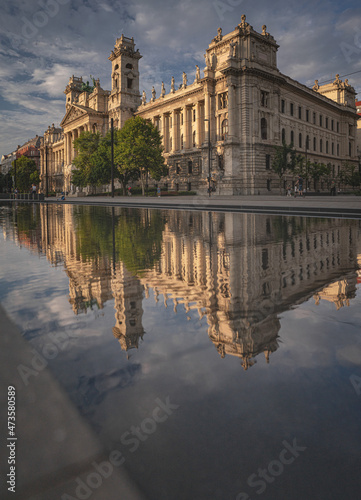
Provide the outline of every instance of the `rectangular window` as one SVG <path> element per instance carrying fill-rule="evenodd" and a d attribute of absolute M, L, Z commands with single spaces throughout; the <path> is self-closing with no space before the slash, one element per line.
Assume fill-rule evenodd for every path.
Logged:
<path fill-rule="evenodd" d="M 281 100 L 281 113 L 285 113 L 285 100 Z"/>
<path fill-rule="evenodd" d="M 327 130 L 328 128 L 328 124 L 329 120 L 327 116 L 325 120 L 325 126 Z"/>
<path fill-rule="evenodd" d="M 228 93 L 226 92 L 219 94 L 218 99 L 218 109 L 224 109 L 228 107 Z"/>
<path fill-rule="evenodd" d="M 313 124 L 316 124 L 316 114 L 317 113 L 313 112 Z"/>
<path fill-rule="evenodd" d="M 309 110 L 306 110 L 306 121 L 309 122 Z"/>
<path fill-rule="evenodd" d="M 261 106 L 264 107 L 268 107 L 268 99 L 269 93 L 265 91 L 261 91 Z"/>
<path fill-rule="evenodd" d="M 294 114 L 294 107 L 293 103 L 290 103 L 290 115 L 293 116 Z"/>
<path fill-rule="evenodd" d="M 337 122 L 337 133 L 339 133 L 339 122 Z"/>
<path fill-rule="evenodd" d="M 271 157 L 271 155 L 270 154 L 266 154 L 266 168 L 267 170 L 270 169 Z"/>
<path fill-rule="evenodd" d="M 331 129 L 333 132 L 334 128 L 334 121 L 332 118 L 331 123 Z"/>
<path fill-rule="evenodd" d="M 319 124 L 321 128 L 323 125 L 323 118 L 321 114 L 319 118 Z"/>
<path fill-rule="evenodd" d="M 302 108 L 300 105 L 298 108 L 298 118 L 301 119 L 302 119 Z"/>
<path fill-rule="evenodd" d="M 197 121 L 196 120 L 196 111 L 197 110 L 193 109 L 193 122 Z"/>

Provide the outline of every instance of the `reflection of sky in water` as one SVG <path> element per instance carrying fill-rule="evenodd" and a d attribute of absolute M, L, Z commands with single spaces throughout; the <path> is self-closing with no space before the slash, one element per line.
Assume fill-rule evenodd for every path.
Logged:
<path fill-rule="evenodd" d="M 224 358 L 209 337 L 207 316 L 200 318 L 197 309 L 186 310 L 180 303 L 175 314 L 170 298 L 166 309 L 161 294 L 156 304 L 153 287 L 149 287 L 149 298 L 141 299 L 143 336 L 137 348 L 125 352 L 112 332 L 115 322 L 115 299 L 111 296 L 100 309 L 95 305 L 84 314 L 75 315 L 69 302 L 69 280 L 62 263 L 53 267 L 44 256 L 22 248 L 10 238 L 0 240 L 0 301 L 38 352 L 51 341 L 51 333 L 66 333 L 66 341 L 59 355 L 50 361 L 50 368 L 79 409 L 99 435 L 106 448 L 122 450 L 129 471 L 151 499 L 233 499 L 241 492 L 247 493 L 249 498 L 286 499 L 309 499 L 358 498 L 360 483 L 360 399 L 350 382 L 351 374 L 361 376 L 360 307 L 360 285 L 356 285 L 356 256 L 361 253 L 360 240 L 352 242 L 352 251 L 343 262 L 338 276 L 334 268 L 329 282 L 323 277 L 292 303 L 279 301 L 276 309 L 279 313 L 278 348 L 270 353 L 268 364 L 262 348 L 252 360 L 257 362 L 244 372 L 239 357 L 226 354 Z M 262 495 L 256 495 L 257 488 L 247 484 L 247 478 L 278 458 L 286 440 L 290 443 L 296 438 L 298 444 L 307 448 L 270 483 Z M 130 446 L 121 442 L 122 436 L 151 416 L 158 398 L 165 402 L 167 397 L 180 407 L 131 453 Z M 349 305 L 338 308 L 322 294 L 329 283 L 337 279 L 351 282 Z M 268 329 L 278 324 L 266 321 L 260 330 L 267 337 Z M 255 249 L 247 246 L 238 256 L 250 255 Z M 353 221 L 354 236 L 359 238 L 358 222 Z M 275 247 L 270 239 L 267 243 L 271 257 Z M 240 265 L 252 267 L 249 260 L 244 259 Z M 322 296 L 317 306 L 314 296 L 317 292 Z M 207 235 L 203 235 L 203 246 L 207 247 Z M 319 261 L 320 253 L 315 252 L 314 260 Z M 141 278 L 143 285 L 147 278 L 146 272 Z M 187 244 L 194 244 L 191 236 Z"/>

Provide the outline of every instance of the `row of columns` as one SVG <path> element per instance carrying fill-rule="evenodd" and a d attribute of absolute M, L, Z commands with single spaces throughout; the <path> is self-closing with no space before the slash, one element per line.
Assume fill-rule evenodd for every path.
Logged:
<path fill-rule="evenodd" d="M 210 132 L 211 142 L 215 141 L 217 136 L 221 137 L 222 131 L 222 124 L 224 116 L 219 115 L 215 117 L 215 110 L 212 104 L 210 92 L 206 92 L 204 101 L 198 101 L 194 104 L 166 112 L 153 118 L 153 123 L 159 130 L 163 136 L 163 144 L 166 153 L 192 148 L 194 141 L 198 148 L 204 143 L 208 143 L 209 131 L 210 126 Z M 228 136 L 232 138 L 236 136 L 235 125 L 235 109 L 236 105 L 235 88 L 233 85 L 228 85 Z M 195 111 L 195 120 L 192 118 Z"/>
<path fill-rule="evenodd" d="M 195 105 L 185 106 L 182 108 L 175 109 L 170 112 L 166 112 L 153 118 L 153 123 L 159 130 L 163 137 L 163 144 L 166 153 L 177 151 L 183 149 L 192 149 L 194 141 L 198 148 L 208 138 L 205 134 L 204 107 L 203 102 L 198 101 Z M 195 120 L 192 116 L 195 111 Z"/>
<path fill-rule="evenodd" d="M 66 165 L 71 165 L 72 161 L 75 156 L 75 152 L 73 144 L 74 140 L 78 138 L 81 132 L 85 131 L 96 132 L 97 130 L 97 124 L 90 125 L 89 123 L 84 125 L 65 133 L 64 136 L 64 144 L 65 152 L 64 157 Z"/>

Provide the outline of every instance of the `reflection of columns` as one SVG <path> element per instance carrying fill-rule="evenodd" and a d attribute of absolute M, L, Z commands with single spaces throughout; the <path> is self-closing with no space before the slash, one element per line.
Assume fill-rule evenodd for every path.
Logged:
<path fill-rule="evenodd" d="M 172 118 L 172 129 L 171 133 L 172 141 L 172 150 L 175 151 L 176 151 L 177 147 L 177 142 L 176 144 L 177 136 L 176 132 L 177 126 L 177 115 L 176 110 L 173 110 L 171 120 Z"/>

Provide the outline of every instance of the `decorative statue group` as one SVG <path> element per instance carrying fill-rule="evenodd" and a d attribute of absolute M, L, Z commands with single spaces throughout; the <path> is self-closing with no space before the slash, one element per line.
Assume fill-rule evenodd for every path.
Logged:
<path fill-rule="evenodd" d="M 182 83 L 179 87 L 180 89 L 184 89 L 186 88 L 188 83 L 187 75 L 184 71 L 182 77 Z M 200 73 L 200 69 L 198 65 L 196 65 L 196 70 L 195 83 L 198 82 L 201 78 Z M 176 91 L 175 86 L 175 80 L 173 76 L 172 75 L 171 82 L 171 88 L 170 92 L 173 93 Z M 152 96 L 150 102 L 154 102 L 156 98 L 156 91 L 153 85 L 151 92 Z M 162 81 L 160 97 L 164 97 L 166 93 L 164 82 L 163 83 Z M 146 100 L 146 93 L 143 89 L 142 98 L 142 104 L 145 105 L 147 101 Z"/>

